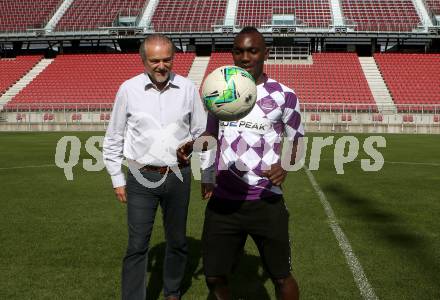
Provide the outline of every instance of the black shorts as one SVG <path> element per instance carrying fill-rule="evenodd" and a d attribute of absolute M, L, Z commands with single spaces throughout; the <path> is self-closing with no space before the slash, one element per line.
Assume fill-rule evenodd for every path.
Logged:
<path fill-rule="evenodd" d="M 202 240 L 202 253 L 205 276 L 210 277 L 230 275 L 243 251 L 248 234 L 252 237 L 259 251 L 265 269 L 272 279 L 286 278 L 290 274 L 291 268 L 290 251 L 291 253 L 288 229 L 289 215 L 282 196 L 278 196 L 255 201 L 246 201 L 219 199 L 214 197 L 210 199 L 206 209 Z"/>

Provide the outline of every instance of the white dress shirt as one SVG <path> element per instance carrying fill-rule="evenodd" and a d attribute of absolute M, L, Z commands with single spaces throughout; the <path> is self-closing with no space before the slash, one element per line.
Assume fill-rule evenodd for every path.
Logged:
<path fill-rule="evenodd" d="M 158 90 L 146 74 L 140 74 L 124 82 L 117 93 L 111 117 L 103 143 L 103 154 L 104 162 L 109 173 L 114 187 L 124 186 L 126 182 L 121 166 L 124 157 L 141 165 L 164 166 L 172 166 L 177 165 L 176 149 L 187 142 L 195 139 L 205 131 L 207 115 L 196 87 L 191 81 L 179 75 L 172 73 L 166 86 L 162 91 Z"/>

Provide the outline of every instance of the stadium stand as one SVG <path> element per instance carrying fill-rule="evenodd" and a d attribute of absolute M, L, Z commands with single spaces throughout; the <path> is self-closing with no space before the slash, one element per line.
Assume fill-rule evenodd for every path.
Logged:
<path fill-rule="evenodd" d="M 205 77 L 214 70 L 219 67 L 226 65 L 232 65 L 233 63 L 232 57 L 230 52 L 213 52 L 211 55 L 207 68 L 205 72 Z"/>
<path fill-rule="evenodd" d="M 174 70 L 199 84 L 216 67 L 233 64 L 230 52 L 210 52 L 229 49 L 235 34 L 244 26 L 256 26 L 263 32 L 273 50 L 264 70 L 271 77 L 294 89 L 301 100 L 305 120 L 312 129 L 333 131 L 354 129 L 354 132 L 407 132 L 440 133 L 440 54 L 401 54 L 406 53 L 439 53 L 440 15 L 440 0 L 184 0 L 48 0 L 44 1 L 22 0 L 0 0 L 0 57 L 15 57 L 15 59 L 0 59 L 0 130 L 60 130 L 69 129 L 101 130 L 109 120 L 115 94 L 123 81 L 143 71 L 139 55 L 134 53 L 141 38 L 154 32 L 162 32 L 171 37 L 180 51 L 195 52 L 191 54 L 177 53 Z M 379 49 L 388 53 L 371 55 Z M 39 53 L 35 56 L 23 56 Z"/>
<path fill-rule="evenodd" d="M 195 32 L 202 31 L 213 31 L 213 25 L 222 25 L 225 17 L 226 12 L 227 0 L 191 0 L 187 1 L 175 0 L 160 0 L 152 18 L 151 26 L 156 31 L 172 32 L 191 31 Z"/>
<path fill-rule="evenodd" d="M 356 31 L 411 31 L 418 26 L 420 20 L 412 0 L 383 0 L 379 1 L 375 0 L 341 0 L 341 5 L 345 20 L 348 25 L 354 25 Z"/>
<path fill-rule="evenodd" d="M 394 101 L 397 105 L 410 104 L 440 104 L 440 86 L 439 82 L 440 74 L 440 54 L 396 54 L 375 54 L 374 57 L 377 63 Z M 400 106 L 400 111 L 405 110 L 405 107 Z M 423 108 L 429 110 L 429 107 L 425 106 Z"/>
<path fill-rule="evenodd" d="M 41 60 L 42 56 L 34 55 L 36 56 L 18 56 L 15 58 L 10 58 L 0 59 L 0 96 L 9 88 L 23 76 L 31 69 Z"/>
<path fill-rule="evenodd" d="M 50 17 L 56 10 L 62 1 L 63 0 L 47 0 L 43 1 L 25 0 L 16 0 L 12 1 L 6 0 L 0 0 L 0 32 L 22 32 L 28 29 L 39 29 L 44 28 L 46 22 L 49 21 Z"/>
<path fill-rule="evenodd" d="M 143 72 L 143 68 L 140 58 L 138 54 L 85 54 L 81 55 L 60 55 L 40 74 L 25 88 L 7 104 L 7 108 L 12 109 L 20 107 L 38 109 L 63 109 L 62 103 L 81 103 L 75 108 L 80 109 L 88 109 L 101 108 L 103 104 L 109 104 L 113 103 L 115 95 L 119 86 L 124 80 Z M 194 54 L 182 53 L 176 53 L 176 61 L 173 69 L 177 73 L 186 77 L 194 59 Z M 79 120 L 77 115 L 74 120 Z"/>
<path fill-rule="evenodd" d="M 239 26 L 245 26 L 250 25 L 258 27 L 262 27 L 262 25 L 268 25 L 272 24 L 273 15 L 294 15 L 294 25 L 303 25 L 311 27 L 328 27 L 331 23 L 331 12 L 329 0 L 276 0 L 272 1 L 260 0 L 238 0 L 239 2 L 237 12 L 237 22 Z"/>
<path fill-rule="evenodd" d="M 424 0 L 425 6 L 428 10 L 429 11 L 434 15 L 440 15 L 440 1 L 438 0 Z"/>
<path fill-rule="evenodd" d="M 366 110 L 376 110 L 376 105 L 356 54 L 352 53 L 317 53 L 313 55 L 313 65 L 268 65 L 268 67 L 273 69 L 267 72 L 274 78 L 287 85 L 294 88 L 303 103 L 326 103 L 330 104 L 339 103 L 345 104 L 342 107 L 338 105 L 321 106 L 320 110 L 356 109 L 352 104 L 356 105 L 360 108 L 360 104 L 367 104 L 361 109 Z M 318 109 L 311 105 L 307 105 L 306 109 Z"/>
<path fill-rule="evenodd" d="M 313 65 L 297 64 L 265 64 L 265 71 L 271 78 L 275 79 L 289 87 L 295 90 L 302 102 L 307 110 L 318 110 L 317 106 L 309 103 L 320 103 L 325 105 L 319 105 L 319 110 L 352 110 L 358 108 L 362 110 L 375 111 L 377 108 L 374 100 L 356 54 L 352 53 L 318 53 L 313 55 Z M 218 67 L 234 63 L 230 53 L 220 53 L 212 54 L 205 76 Z"/>
<path fill-rule="evenodd" d="M 56 31 L 88 30 L 96 29 L 100 27 L 109 27 L 113 26 L 113 22 L 117 20 L 118 16 L 127 16 L 138 17 L 144 6 L 148 4 L 148 0 L 116 0 L 112 1 L 106 0 L 96 0 L 92 1 L 86 0 L 75 0 L 60 20 L 56 27 Z"/>

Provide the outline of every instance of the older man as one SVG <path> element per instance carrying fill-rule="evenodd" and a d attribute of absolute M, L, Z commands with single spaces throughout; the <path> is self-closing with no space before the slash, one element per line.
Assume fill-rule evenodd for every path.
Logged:
<path fill-rule="evenodd" d="M 123 261 L 122 278 L 122 299 L 137 300 L 146 299 L 146 277 L 147 255 L 155 216 L 158 205 L 162 207 L 166 244 L 166 250 L 163 270 L 164 296 L 168 299 L 180 299 L 180 285 L 183 278 L 187 257 L 186 226 L 190 189 L 190 170 L 188 161 L 192 148 L 192 142 L 205 130 L 206 116 L 197 88 L 191 81 L 172 72 L 174 53 L 174 45 L 170 39 L 160 34 L 153 34 L 145 39 L 140 48 L 140 54 L 145 67 L 145 73 L 136 76 L 123 83 L 117 93 L 112 115 L 105 137 L 103 149 L 104 160 L 112 181 L 115 193 L 120 202 L 127 203 L 127 218 L 129 238 L 126 254 Z M 121 169 L 121 165 L 124 155 L 127 160 L 129 168 L 127 182 Z"/>

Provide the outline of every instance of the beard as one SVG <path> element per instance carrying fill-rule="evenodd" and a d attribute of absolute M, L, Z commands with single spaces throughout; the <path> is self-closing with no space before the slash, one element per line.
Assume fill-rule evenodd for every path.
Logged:
<path fill-rule="evenodd" d="M 147 74 L 152 82 L 155 83 L 164 83 L 169 80 L 170 75 L 170 71 L 168 71 L 164 74 L 163 75 L 159 73 L 152 71 L 154 72 L 147 72 Z"/>

